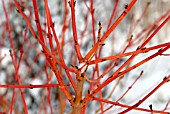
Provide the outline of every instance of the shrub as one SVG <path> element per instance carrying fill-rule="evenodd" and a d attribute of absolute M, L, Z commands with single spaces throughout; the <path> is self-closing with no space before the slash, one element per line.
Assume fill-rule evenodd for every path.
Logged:
<path fill-rule="evenodd" d="M 85 1 L 63 0 L 53 1 L 38 1 L 34 0 L 30 1 L 6 1 L 2 0 L 2 5 L 5 19 L 1 21 L 1 53 L 6 53 L 5 55 L 1 54 L 0 63 L 1 82 L 0 85 L 1 90 L 0 103 L 0 111 L 6 113 L 13 113 L 17 114 L 24 113 L 73 113 L 77 114 L 84 113 L 106 113 L 110 112 L 123 114 L 129 112 L 133 112 L 168 113 L 170 100 L 167 98 L 162 98 L 169 93 L 161 93 L 160 88 L 166 89 L 166 85 L 170 78 L 169 71 L 169 67 L 166 63 L 169 59 L 168 49 L 170 48 L 170 44 L 168 40 L 169 36 L 168 32 L 169 28 L 170 10 L 168 9 L 169 1 L 162 1 L 148 2 L 134 0 L 128 1 L 111 0 L 105 1 Z M 4 50 L 9 49 L 8 53 Z M 157 7 L 156 3 L 160 5 Z M 154 108 L 159 106 L 161 108 Z"/>

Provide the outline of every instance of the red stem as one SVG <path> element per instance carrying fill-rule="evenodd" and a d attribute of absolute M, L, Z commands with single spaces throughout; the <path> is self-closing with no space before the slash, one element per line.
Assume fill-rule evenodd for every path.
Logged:
<path fill-rule="evenodd" d="M 75 46 L 75 48 L 78 60 L 79 60 L 79 63 L 83 62 L 82 61 L 82 56 L 80 50 L 79 41 L 78 43 L 77 29 L 76 27 L 77 23 L 76 25 L 75 12 L 75 1 L 73 0 L 71 0 L 70 7 L 71 7 L 71 11 L 72 23 L 73 34 Z"/>
<path fill-rule="evenodd" d="M 137 107 L 141 104 L 148 98 L 156 91 L 164 84 L 169 81 L 170 75 L 169 76 L 164 78 L 162 82 L 155 87 L 150 93 L 146 95 L 143 99 L 139 100 L 139 102 L 138 102 L 132 106 L 125 110 L 119 113 L 120 114 L 124 114 L 128 112 L 136 107 Z"/>
<path fill-rule="evenodd" d="M 128 108 L 129 110 L 130 106 L 119 103 L 111 101 L 106 99 L 102 99 L 95 97 L 93 97 L 93 100 L 101 101 L 106 103 L 113 104 L 113 105 L 122 107 L 127 108 Z M 152 111 L 148 109 L 140 108 L 135 107 L 132 109 L 136 110 L 148 112 L 150 112 Z M 168 113 L 166 112 L 155 110 L 154 110 L 151 112 L 157 113 L 166 114 Z M 124 112 L 124 114 L 125 114 L 125 113 Z"/>

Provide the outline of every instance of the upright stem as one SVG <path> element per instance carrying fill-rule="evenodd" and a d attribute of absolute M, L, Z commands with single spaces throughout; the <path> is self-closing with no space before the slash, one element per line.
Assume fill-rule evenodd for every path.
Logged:
<path fill-rule="evenodd" d="M 77 78 L 76 76 L 77 80 L 77 88 L 76 95 L 73 101 L 72 108 L 73 106 L 73 110 L 71 114 L 81 114 L 82 106 L 83 108 L 82 101 L 82 94 L 84 82 L 85 72 L 81 74 L 80 72 L 78 73 L 77 74 Z"/>

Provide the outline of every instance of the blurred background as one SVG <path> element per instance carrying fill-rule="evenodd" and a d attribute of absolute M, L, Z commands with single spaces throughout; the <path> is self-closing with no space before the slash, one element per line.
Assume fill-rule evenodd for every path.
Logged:
<path fill-rule="evenodd" d="M 167 13 L 167 15 L 170 15 L 170 0 L 138 0 L 136 4 L 122 21 L 105 41 L 105 46 L 102 47 L 101 57 L 105 57 L 121 53 L 127 47 L 126 51 L 124 52 L 135 51 L 137 47 L 141 45 L 146 38 L 146 35 L 150 29 L 143 31 L 146 27 L 153 25 L 159 26 L 164 19 L 159 21 L 154 24 L 153 23 Z M 34 84 L 47 84 L 47 73 L 50 78 L 50 83 L 58 83 L 45 60 L 44 54 L 41 53 L 42 48 L 37 41 L 33 37 L 29 30 L 24 41 L 24 35 L 27 25 L 24 19 L 17 11 L 14 2 L 10 0 L 4 0 L 5 5 L 7 12 L 11 29 L 13 42 L 17 60 L 19 59 L 22 46 L 24 43 L 24 53 L 20 65 L 18 73 L 23 85 Z M 164 77 L 170 74 L 169 56 L 159 56 L 124 75 L 116 87 L 109 100 L 115 101 L 126 91 L 139 75 L 142 70 L 145 71 L 141 77 L 124 97 L 119 102 L 123 104 L 132 105 L 136 103 L 146 95 L 163 80 Z M 74 46 L 74 42 L 72 33 L 71 16 L 71 11 L 67 1 L 59 0 L 49 0 L 48 2 L 52 18 L 55 24 L 56 32 L 63 50 L 63 54 L 66 64 L 71 68 L 71 64 L 81 66 L 77 61 Z M 2 3 L 3 0 L 0 1 L 0 84 L 14 85 L 16 73 L 12 61 L 9 51 L 11 48 L 8 29 L 7 31 L 6 19 Z M 95 8 L 94 15 L 94 28 L 96 36 L 98 32 L 98 23 L 101 22 L 102 26 L 102 30 L 101 34 L 102 36 L 121 14 L 124 10 L 126 5 L 130 3 L 131 0 L 94 0 L 93 8 Z M 92 19 L 87 6 L 90 6 L 90 0 L 76 0 L 75 11 L 78 36 L 82 54 L 84 57 L 94 44 L 93 39 Z M 41 88 L 38 89 L 23 89 L 27 106 L 30 114 L 38 113 L 45 114 L 44 108 L 47 114 L 51 113 L 47 98 L 49 90 Z M 149 105 L 152 104 L 153 110 L 164 110 L 167 104 L 167 108 L 166 111 L 170 111 L 170 107 L 168 103 L 170 100 L 170 83 L 166 83 L 157 91 L 138 107 L 149 109 Z M 54 114 L 59 112 L 61 105 L 65 106 L 63 113 L 69 113 L 71 109 L 68 101 L 65 101 L 65 104 L 60 104 L 60 100 L 65 98 L 60 96 L 62 95 L 60 90 L 56 88 L 50 88 L 50 96 Z M 170 39 L 170 22 L 168 22 L 154 37 L 145 47 L 155 46 L 164 43 L 169 43 Z M 10 105 L 12 98 L 13 89 L 8 89 L 0 88 L 0 112 L 9 112 Z M 24 13 L 28 16 L 36 33 L 38 34 L 35 21 L 32 1 L 21 0 L 19 2 L 24 9 Z M 15 89 L 15 101 L 13 113 L 16 114 L 23 114 L 23 110 L 20 92 L 19 89 Z M 37 0 L 39 14 L 41 23 L 43 30 L 47 31 L 46 26 L 44 5 L 44 1 Z M 154 50 L 147 53 L 140 54 L 130 63 L 130 67 L 158 51 L 159 50 Z M 100 113 L 96 110 L 100 107 L 99 102 L 94 102 L 88 103 L 87 113 L 93 114 Z M 117 79 L 103 89 L 103 97 L 107 98 L 112 89 L 118 81 L 120 79 Z M 101 81 L 101 83 L 104 81 L 130 57 L 124 57 L 115 68 L 111 70 Z M 108 66 L 110 62 L 106 61 L 99 64 L 100 73 L 98 74 L 102 75 Z M 114 105 L 110 110 L 105 113 L 107 114 L 117 113 L 125 109 Z M 94 66 L 95 65 L 90 65 L 87 71 L 88 78 L 91 78 Z M 128 40 L 132 34 L 135 39 L 132 45 L 128 46 Z M 144 112 L 132 110 L 127 114 L 148 114 Z M 109 21 L 114 7 L 117 2 L 118 4 L 115 12 L 111 21 Z M 85 82 L 83 93 L 87 92 L 89 86 L 89 82 Z M 70 81 L 64 77 L 66 84 Z M 138 38 L 136 38 L 139 33 L 142 33 Z M 64 27 L 68 28 L 64 31 L 63 31 Z M 164 53 L 169 54 L 169 50 Z M 63 71 L 63 76 L 67 75 Z M 105 108 L 110 106 L 108 103 Z M 46 33 L 44 31 L 44 38 L 45 37 Z M 75 73 L 70 75 L 75 76 Z M 49 43 L 46 39 L 47 44 Z M 54 46 L 56 48 L 55 43 Z"/>

